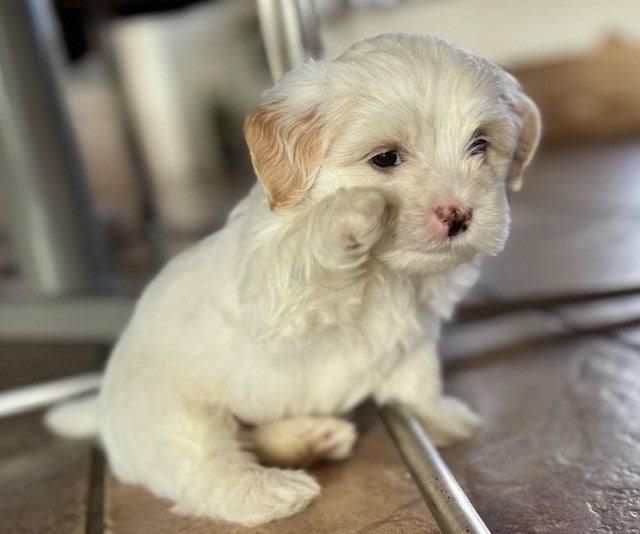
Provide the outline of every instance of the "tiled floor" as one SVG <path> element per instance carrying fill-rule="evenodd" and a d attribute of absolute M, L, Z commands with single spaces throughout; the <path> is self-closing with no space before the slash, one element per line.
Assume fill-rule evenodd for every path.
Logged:
<path fill-rule="evenodd" d="M 443 456 L 493 533 L 552 532 L 564 533 L 640 532 L 640 297 L 627 297 L 580 305 L 548 306 L 449 325 L 442 342 L 448 390 L 470 402 L 485 419 L 485 428 L 474 440 L 444 451 Z M 512 237 L 503 256 L 488 262 L 475 298 L 498 301 L 640 286 L 640 142 L 549 151 L 542 153 L 533 167 L 523 192 L 513 197 L 514 221 Z M 103 472 L 103 467 L 87 442 L 69 442 L 47 435 L 40 426 L 38 413 L 0 420 L 0 532 L 100 532 L 105 528 L 114 533 L 243 532 L 248 530 L 173 516 L 166 505 L 139 488 L 122 485 Z M 375 413 L 367 407 L 357 415 L 364 430 L 354 457 L 341 464 L 319 467 L 314 472 L 323 485 L 323 495 L 305 513 L 252 531 L 280 533 L 410 533 L 438 531 L 418 492 Z M 103 355 L 97 347 L 28 347 L 0 347 L 0 389 L 98 366 Z M 21 367 L 17 362 L 33 361 L 36 372 Z"/>
<path fill-rule="evenodd" d="M 486 419 L 485 428 L 473 441 L 445 451 L 444 456 L 492 532 L 560 532 L 564 533 L 609 532 L 631 533 L 640 531 L 640 383 L 640 352 L 607 339 L 582 337 L 548 345 L 534 345 L 510 351 L 488 365 L 470 366 L 449 374 L 449 390 L 468 399 Z"/>

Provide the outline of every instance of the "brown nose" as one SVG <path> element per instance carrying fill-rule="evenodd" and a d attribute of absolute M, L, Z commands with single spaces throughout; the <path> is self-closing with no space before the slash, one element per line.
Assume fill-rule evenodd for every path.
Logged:
<path fill-rule="evenodd" d="M 441 225 L 447 228 L 447 236 L 452 237 L 466 231 L 468 229 L 472 216 L 472 209 L 469 207 L 458 205 L 451 205 L 447 206 L 439 206 L 434 210 L 437 218 Z"/>

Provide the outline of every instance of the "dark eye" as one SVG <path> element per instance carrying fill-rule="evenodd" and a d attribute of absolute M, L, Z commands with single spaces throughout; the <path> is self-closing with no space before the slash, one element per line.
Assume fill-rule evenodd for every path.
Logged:
<path fill-rule="evenodd" d="M 479 138 L 473 141 L 469 147 L 468 150 L 470 157 L 478 154 L 482 154 L 486 152 L 488 143 L 486 139 Z"/>
<path fill-rule="evenodd" d="M 370 160 L 372 164 L 378 167 L 385 168 L 399 165 L 401 161 L 399 153 L 395 149 L 390 151 L 384 152 L 376 155 Z"/>

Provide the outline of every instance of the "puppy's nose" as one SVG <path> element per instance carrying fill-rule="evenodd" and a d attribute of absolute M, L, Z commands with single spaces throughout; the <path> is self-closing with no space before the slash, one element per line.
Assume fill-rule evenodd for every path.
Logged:
<path fill-rule="evenodd" d="M 452 237 L 466 231 L 470 224 L 473 212 L 472 208 L 462 205 L 453 205 L 441 206 L 436 207 L 434 211 L 435 215 L 443 230 L 445 230 L 448 237 Z"/>

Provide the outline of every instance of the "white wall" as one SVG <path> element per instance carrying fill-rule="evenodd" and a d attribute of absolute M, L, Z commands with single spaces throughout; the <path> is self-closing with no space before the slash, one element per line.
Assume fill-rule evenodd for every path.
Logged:
<path fill-rule="evenodd" d="M 437 35 L 464 48 L 505 65 L 534 62 L 578 53 L 592 49 L 608 35 L 615 34 L 640 43 L 640 0 L 430 0 L 418 2 L 403 2 L 392 8 L 355 9 L 332 21 L 322 22 L 327 57 L 336 57 L 354 41 L 381 33 L 397 31 Z"/>

